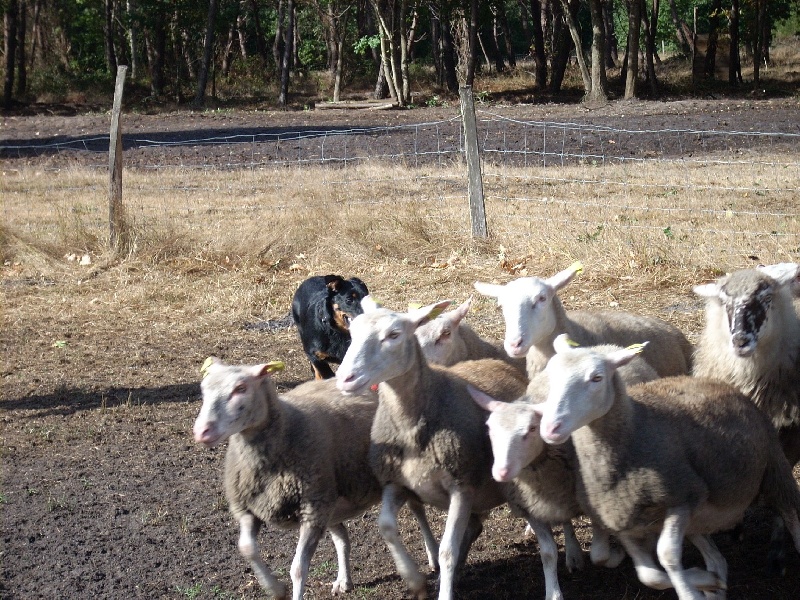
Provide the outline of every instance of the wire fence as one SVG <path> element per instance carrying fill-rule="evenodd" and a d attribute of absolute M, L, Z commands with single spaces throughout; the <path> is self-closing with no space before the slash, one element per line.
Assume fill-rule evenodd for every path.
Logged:
<path fill-rule="evenodd" d="M 704 265 L 719 261 L 732 266 L 756 259 L 766 263 L 799 259 L 800 249 L 800 133 L 672 129 L 627 129 L 591 124 L 521 120 L 478 109 L 478 134 L 490 236 L 533 246 L 543 243 L 590 244 L 609 239 L 621 252 L 644 248 L 649 260 L 657 261 L 680 244 L 682 260 Z M 179 220 L 185 225 L 208 214 L 208 210 L 247 211 L 252 217 L 261 211 L 294 210 L 297 204 L 282 200 L 287 189 L 309 188 L 304 207 L 335 210 L 343 206 L 382 206 L 410 202 L 426 204 L 433 216 L 455 209 L 464 212 L 463 231 L 468 232 L 467 175 L 464 159 L 464 125 L 459 115 L 446 120 L 388 127 L 305 127 L 205 132 L 202 137 L 188 131 L 123 136 L 124 169 L 149 175 L 125 180 L 125 209 L 143 222 L 155 217 Z M 14 185 L 4 176 L 4 221 L 32 232 L 40 211 L 33 204 L 48 206 L 59 215 L 84 211 L 88 227 L 105 227 L 102 206 L 89 209 L 74 206 L 75 191 L 103 198 L 107 191 L 108 137 L 95 136 L 0 144 L 0 161 L 12 169 L 22 164 L 35 165 L 47 183 L 35 186 L 37 197 L 28 197 L 25 180 Z M 76 166 L 93 175 L 64 176 Z M 221 196 L 238 200 L 214 209 Z M 195 172 L 210 172 L 219 176 L 195 177 Z"/>

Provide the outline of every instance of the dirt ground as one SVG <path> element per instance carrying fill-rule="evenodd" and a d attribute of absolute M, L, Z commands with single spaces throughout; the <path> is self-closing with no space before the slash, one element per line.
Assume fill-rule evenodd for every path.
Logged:
<path fill-rule="evenodd" d="M 225 447 L 209 450 L 194 445 L 190 430 L 199 408 L 199 364 L 211 353 L 232 362 L 250 360 L 268 348 L 269 358 L 286 357 L 288 368 L 278 383 L 290 388 L 310 376 L 294 327 L 272 331 L 246 328 L 240 314 L 202 314 L 169 305 L 173 290 L 152 290 L 148 304 L 132 310 L 113 301 L 113 290 L 124 277 L 112 269 L 86 282 L 73 275 L 23 277 L 13 263 L 0 270 L 3 324 L 0 330 L 0 434 L 2 438 L 0 597 L 10 600 L 37 598 L 257 598 L 265 596 L 236 548 L 237 531 L 227 511 L 220 480 Z M 592 111 L 577 105 L 492 106 L 490 110 L 518 118 L 624 125 L 630 127 L 716 129 L 800 133 L 800 102 L 796 99 L 738 99 L 725 101 L 620 102 Z M 459 599 L 543 598 L 544 586 L 537 545 L 504 507 L 492 513 L 457 586 Z M 233 132 L 268 127 L 380 125 L 434 121 L 456 115 L 457 107 L 406 111 L 346 111 L 135 114 L 125 115 L 127 131 L 179 136 L 211 131 Z M 800 597 L 800 557 L 790 547 L 785 577 L 766 577 L 765 549 L 769 538 L 768 519 L 757 510 L 746 520 L 743 540 L 720 534 L 718 542 L 729 563 L 729 599 L 792 599 Z M 409 599 L 375 523 L 374 509 L 350 524 L 356 598 Z M 107 133 L 109 114 L 77 114 L 64 108 L 33 115 L 1 117 L 0 146 Z M 639 584 L 629 560 L 613 571 L 588 565 L 582 572 L 569 574 L 561 550 L 559 575 L 565 599 L 673 599 L 675 592 L 650 590 Z M 286 581 L 296 542 L 294 533 L 267 529 L 260 537 L 264 559 Z M 335 574 L 335 553 L 330 539 L 325 539 L 314 557 L 307 598 L 328 597 Z M 0 170 L 56 159 L 50 156 L 0 154 Z M 421 541 L 404 514 L 405 537 L 419 563 L 424 564 Z M 275 273 L 272 285 L 285 288 L 286 310 L 297 275 Z M 220 282 L 200 272 L 192 283 L 191 294 Z M 668 301 L 643 302 L 647 312 L 670 319 L 660 308 Z M 687 297 L 674 300 L 691 303 L 695 334 L 700 305 Z M 430 517 L 438 532 L 444 524 L 444 514 L 433 510 Z M 588 527 L 582 522 L 578 535 L 588 550 Z M 283 317 L 283 310 L 259 315 L 263 320 Z M 697 554 L 687 547 L 686 563 L 697 564 Z M 131 272 L 128 285 L 149 285 Z M 479 331 L 498 325 L 476 319 Z M 435 577 L 430 575 L 428 591 L 435 596 Z M 354 272 L 356 265 L 341 265 L 342 272 Z M 52 311 L 54 297 L 62 308 Z"/>

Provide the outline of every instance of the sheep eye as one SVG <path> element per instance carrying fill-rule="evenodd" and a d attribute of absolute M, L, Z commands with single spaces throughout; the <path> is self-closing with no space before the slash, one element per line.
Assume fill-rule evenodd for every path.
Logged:
<path fill-rule="evenodd" d="M 765 303 L 769 303 L 771 302 L 773 297 L 772 294 L 767 294 L 763 299 Z"/>
<path fill-rule="evenodd" d="M 386 338 L 389 339 L 397 339 L 401 333 L 397 330 L 392 330 L 387 334 Z"/>
<path fill-rule="evenodd" d="M 440 338 L 447 338 L 451 336 L 451 331 L 449 330 L 443 330 L 440 336 Z"/>
<path fill-rule="evenodd" d="M 599 382 L 603 380 L 603 378 L 602 374 L 596 373 L 597 374 L 593 374 L 590 379 L 593 382 Z"/>
<path fill-rule="evenodd" d="M 242 394 L 246 392 L 248 387 L 244 384 L 238 384 L 233 390 L 233 394 Z"/>

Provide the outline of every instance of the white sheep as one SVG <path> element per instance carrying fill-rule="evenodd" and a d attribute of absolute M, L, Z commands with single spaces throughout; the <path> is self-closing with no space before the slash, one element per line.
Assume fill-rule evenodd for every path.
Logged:
<path fill-rule="evenodd" d="M 551 525 L 563 523 L 568 567 L 570 571 L 581 566 L 580 545 L 575 552 L 573 544 L 577 544 L 570 520 L 582 514 L 575 493 L 577 469 L 573 448 L 569 442 L 557 447 L 547 446 L 540 437 L 538 429 L 540 418 L 530 404 L 545 400 L 549 389 L 547 372 L 539 372 L 531 381 L 527 389 L 527 395 L 512 403 L 498 401 L 485 391 L 469 389 L 478 405 L 490 412 L 487 423 L 494 459 L 492 474 L 496 481 L 510 482 L 509 503 L 518 513 L 530 516 Z M 612 567 L 618 565 L 624 556 L 621 552 L 612 553 L 607 533 L 600 528 L 593 528 L 590 556 L 593 563 Z M 629 363 L 621 367 L 619 371 L 626 384 L 640 383 L 657 379 L 658 375 L 653 368 L 638 356 Z M 602 351 L 621 350 L 620 346 L 605 345 L 596 347 Z M 550 577 L 557 577 L 554 569 Z"/>
<path fill-rule="evenodd" d="M 617 536 L 634 562 L 639 580 L 659 590 L 674 586 L 680 599 L 702 599 L 704 593 L 722 592 L 726 587 L 727 565 L 709 535 L 736 524 L 756 497 L 780 513 L 800 552 L 800 493 L 770 420 L 736 389 L 718 381 L 693 377 L 673 377 L 660 379 L 626 389 L 616 370 L 637 355 L 634 349 L 621 349 L 609 353 L 569 346 L 566 336 L 559 336 L 555 343 L 556 354 L 548 363 L 549 392 L 545 403 L 531 405 L 541 417 L 539 428 L 543 440 L 551 445 L 573 440 L 580 473 L 577 488 L 579 500 L 595 523 Z M 695 544 L 705 559 L 707 569 L 683 569 L 681 559 L 684 536 Z M 651 560 L 654 549 L 664 572 Z"/>
<path fill-rule="evenodd" d="M 570 520 L 583 514 L 578 502 L 575 489 L 577 465 L 572 444 L 549 448 L 543 441 L 538 431 L 540 416 L 532 409 L 528 397 L 523 397 L 512 403 L 499 401 L 480 390 L 470 387 L 473 398 L 489 415 L 487 422 L 494 460 L 492 467 L 492 475 L 496 481 L 510 483 L 506 495 L 513 512 L 529 521 L 552 525 L 562 525 L 564 529 L 567 563 L 570 572 L 583 566 L 582 552 Z M 624 557 L 624 552 L 612 551 L 607 534 L 602 530 L 593 527 L 590 556 L 593 563 L 613 567 L 618 565 Z M 547 589 L 559 590 L 556 561 L 551 559 L 551 552 L 541 551 Z M 550 528 L 540 528 L 536 532 L 540 545 L 549 546 L 555 544 Z"/>
<path fill-rule="evenodd" d="M 445 312 L 417 328 L 416 335 L 425 356 L 429 363 L 450 366 L 466 360 L 485 359 L 498 359 L 507 362 L 526 374 L 525 358 L 512 358 L 499 347 L 481 338 L 464 320 L 473 299 L 469 299 L 451 311 Z"/>
<path fill-rule="evenodd" d="M 558 291 L 568 284 L 581 269 L 578 263 L 547 279 L 532 277 L 519 278 L 504 285 L 477 282 L 473 285 L 480 293 L 497 298 L 503 313 L 506 328 L 504 346 L 510 357 L 526 356 L 529 379 L 544 368 L 553 353 L 553 342 L 558 334 L 565 333 L 578 344 L 587 345 L 607 343 L 627 346 L 645 339 L 653 342 L 644 352 L 643 357 L 662 377 L 689 373 L 693 349 L 685 335 L 674 326 L 660 319 L 618 311 L 566 311 L 557 295 Z"/>
<path fill-rule="evenodd" d="M 444 368 L 434 368 L 425 360 L 414 332 L 418 327 L 449 305 L 447 301 L 401 313 L 379 307 L 369 296 L 361 301 L 364 312 L 351 322 L 351 344 L 336 375 L 337 385 L 343 393 L 358 394 L 378 383 L 379 402 L 371 433 L 370 464 L 384 488 L 379 527 L 401 575 L 415 598 L 426 598 L 426 581 L 398 535 L 397 512 L 411 496 L 447 511 L 446 523 L 439 550 L 440 576 L 439 600 L 452 599 L 456 568 L 465 561 L 470 546 L 480 533 L 483 519 L 490 509 L 505 502 L 503 486 L 491 478 L 491 449 L 485 427 L 485 414 L 472 400 L 466 388 L 468 382 Z"/>
<path fill-rule="evenodd" d="M 370 429 L 377 405 L 375 397 L 345 398 L 337 391 L 333 379 L 307 382 L 282 395 L 278 394 L 271 373 L 283 366 L 276 362 L 251 366 L 232 366 L 212 358 L 204 366 L 205 376 L 201 384 L 203 404 L 194 425 L 194 438 L 209 448 L 229 439 L 225 463 L 225 492 L 230 510 L 240 527 L 239 550 L 251 565 L 261 586 L 280 600 L 286 597 L 286 587 L 273 574 L 260 555 L 257 534 L 263 522 L 286 528 L 299 528 L 299 539 L 290 572 L 293 586 L 292 600 L 302 599 L 312 554 L 327 529 L 331 533 L 338 559 L 338 574 L 332 588 L 333 595 L 353 590 L 349 557 L 350 543 L 344 521 L 361 514 L 380 500 L 381 487 L 369 467 L 367 456 L 370 440 Z M 434 567 L 438 550 L 421 505 L 417 501 L 409 506 L 420 523 L 430 560 Z"/>

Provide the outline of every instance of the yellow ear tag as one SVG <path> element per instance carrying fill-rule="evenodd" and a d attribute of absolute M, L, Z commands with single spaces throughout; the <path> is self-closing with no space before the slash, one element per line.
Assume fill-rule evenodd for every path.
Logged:
<path fill-rule="evenodd" d="M 279 360 L 271 361 L 266 364 L 266 373 L 271 373 L 269 374 L 275 373 L 281 371 L 285 369 L 285 363 Z"/>
<path fill-rule="evenodd" d="M 580 261 L 576 261 L 569 267 L 577 274 L 581 274 L 583 271 L 583 266 L 581 262 Z"/>
<path fill-rule="evenodd" d="M 200 369 L 200 372 L 203 379 L 207 376 L 211 366 L 215 361 L 213 357 L 210 356 L 205 359 Z"/>
<path fill-rule="evenodd" d="M 645 342 L 643 343 L 639 343 L 630 345 L 625 348 L 628 350 L 635 351 L 636 353 L 640 353 L 644 350 L 648 343 L 649 342 Z"/>
<path fill-rule="evenodd" d="M 410 302 L 408 305 L 408 312 L 421 308 L 423 306 L 421 303 L 417 302 Z"/>
<path fill-rule="evenodd" d="M 580 344 L 572 339 L 567 337 L 566 340 L 565 340 L 568 345 L 572 347 L 580 347 Z"/>

